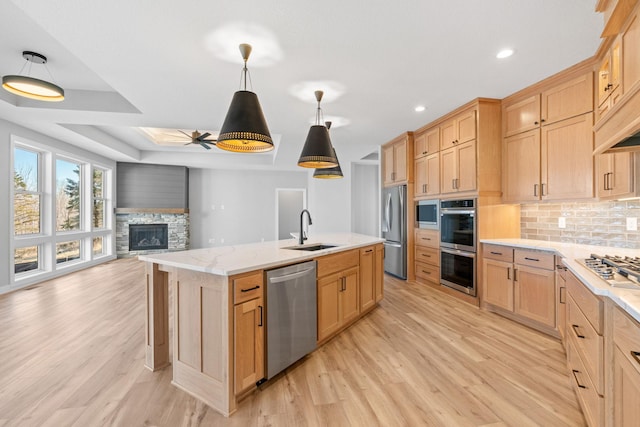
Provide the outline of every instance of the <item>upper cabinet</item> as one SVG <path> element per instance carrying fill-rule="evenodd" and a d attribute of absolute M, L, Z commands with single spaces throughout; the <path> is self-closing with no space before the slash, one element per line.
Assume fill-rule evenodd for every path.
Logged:
<path fill-rule="evenodd" d="M 477 135 L 476 128 L 476 119 L 475 110 L 471 110 L 463 113 L 443 123 L 440 127 L 441 132 L 440 145 L 440 149 L 443 150 L 470 141 L 475 140 Z"/>
<path fill-rule="evenodd" d="M 389 186 L 413 182 L 412 169 L 413 171 L 413 136 L 412 132 L 408 132 L 401 135 L 393 140 L 382 146 L 383 168 L 383 182 L 384 186 Z"/>
<path fill-rule="evenodd" d="M 416 159 L 429 155 L 436 153 L 440 150 L 440 130 L 439 126 L 424 132 L 414 134 L 414 155 Z"/>
<path fill-rule="evenodd" d="M 606 53 L 599 65 L 597 72 L 597 119 L 606 114 L 617 102 L 621 94 L 620 83 L 621 85 L 621 38 L 617 37 L 612 46 Z"/>
<path fill-rule="evenodd" d="M 592 128 L 593 124 L 593 73 L 589 71 L 552 85 L 545 87 L 538 93 L 508 100 L 503 103 L 503 130 L 505 138 L 503 144 L 503 202 L 529 202 L 543 200 L 558 200 L 590 198 L 594 197 L 593 173 L 594 169 Z"/>
<path fill-rule="evenodd" d="M 597 196 L 601 199 L 616 199 L 635 196 L 634 187 L 637 184 L 634 182 L 635 164 L 640 159 L 640 155 L 635 154 L 631 152 L 619 152 L 617 153 L 603 154 L 596 156 L 597 162 Z"/>

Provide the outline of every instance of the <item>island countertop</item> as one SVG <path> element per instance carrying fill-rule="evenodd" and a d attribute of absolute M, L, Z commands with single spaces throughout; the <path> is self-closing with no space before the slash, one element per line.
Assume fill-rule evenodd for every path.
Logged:
<path fill-rule="evenodd" d="M 589 258 L 591 254 L 603 255 L 608 254 L 627 256 L 638 256 L 639 250 L 590 245 L 522 239 L 482 239 L 481 243 L 523 248 L 551 252 L 563 258 L 563 262 L 571 272 L 575 274 L 594 294 L 608 297 L 640 323 L 640 289 L 615 288 L 610 286 L 589 269 L 575 260 Z"/>
<path fill-rule="evenodd" d="M 314 251 L 294 250 L 286 247 L 299 247 L 297 239 L 291 239 L 217 247 L 197 249 L 176 252 L 140 255 L 140 260 L 173 267 L 225 276 L 229 276 L 254 270 L 266 269 L 313 259 L 321 256 L 384 242 L 384 239 L 355 233 L 328 233 L 310 236 L 302 246 L 308 246 L 319 244 L 335 245 L 335 247 Z"/>

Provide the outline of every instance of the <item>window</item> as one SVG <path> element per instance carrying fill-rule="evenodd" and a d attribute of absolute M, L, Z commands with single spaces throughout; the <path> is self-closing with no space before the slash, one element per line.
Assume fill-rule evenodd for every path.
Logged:
<path fill-rule="evenodd" d="M 81 195 L 81 181 L 80 177 L 81 165 L 64 160 L 58 159 L 56 162 L 56 231 L 64 231 L 79 230 L 81 227 L 81 208 L 82 204 Z"/>
<path fill-rule="evenodd" d="M 92 190 L 93 196 L 92 225 L 93 229 L 101 229 L 105 228 L 105 207 L 106 207 L 104 190 L 105 188 L 105 170 L 95 168 L 93 171 Z"/>
<path fill-rule="evenodd" d="M 39 234 L 41 231 L 41 206 L 42 197 L 39 172 L 40 157 L 39 153 L 22 149 L 16 149 L 14 155 L 14 235 L 28 235 Z"/>
<path fill-rule="evenodd" d="M 10 287 L 21 287 L 56 275 L 56 270 L 62 270 L 68 266 L 75 266 L 101 258 L 107 258 L 114 255 L 112 210 L 113 172 L 109 166 L 95 164 L 89 159 L 78 157 L 71 153 L 57 152 L 50 147 L 34 142 L 24 142 L 14 137 L 11 172 L 14 183 L 11 196 L 13 200 L 13 217 L 10 223 L 13 227 L 10 249 L 13 254 L 13 267 Z"/>

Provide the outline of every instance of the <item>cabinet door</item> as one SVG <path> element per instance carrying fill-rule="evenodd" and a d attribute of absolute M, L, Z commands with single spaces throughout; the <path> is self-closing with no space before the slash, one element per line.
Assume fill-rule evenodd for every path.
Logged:
<path fill-rule="evenodd" d="M 394 144 L 394 168 L 395 173 L 393 181 L 398 182 L 407 181 L 407 141 L 405 140 Z"/>
<path fill-rule="evenodd" d="M 343 272 L 342 276 L 343 280 L 343 286 L 340 299 L 341 307 L 341 325 L 347 324 L 354 319 L 357 318 L 360 313 L 359 296 L 359 269 L 355 267 Z"/>
<path fill-rule="evenodd" d="M 476 141 L 472 140 L 456 147 L 457 155 L 457 166 L 456 170 L 457 174 L 456 189 L 458 191 L 471 191 L 476 189 L 476 179 L 477 175 L 476 160 Z"/>
<path fill-rule="evenodd" d="M 557 327 L 562 341 L 566 349 L 566 342 L 565 344 L 566 334 L 567 303 L 567 293 L 565 276 L 566 272 L 566 267 L 558 265 L 556 270 L 557 306 Z"/>
<path fill-rule="evenodd" d="M 394 180 L 394 146 L 387 146 L 383 148 L 383 180 L 385 185 L 392 184 Z"/>
<path fill-rule="evenodd" d="M 440 153 L 436 152 L 435 154 L 430 155 L 426 157 L 426 183 L 425 181 L 426 189 L 426 195 L 436 195 L 440 193 Z"/>
<path fill-rule="evenodd" d="M 457 164 L 456 147 L 451 148 L 447 149 L 440 152 L 440 174 L 441 178 L 440 183 L 440 193 L 449 193 L 456 192 Z"/>
<path fill-rule="evenodd" d="M 415 182 L 414 191 L 415 196 L 422 196 L 427 194 L 428 165 L 427 157 L 422 157 L 415 160 L 414 165 Z"/>
<path fill-rule="evenodd" d="M 582 198 L 592 198 L 594 194 L 593 172 L 594 168 L 593 147 L 592 112 L 542 127 L 541 146 L 541 194 L 543 200 L 562 200 Z"/>
<path fill-rule="evenodd" d="M 475 110 L 473 110 L 462 114 L 456 118 L 456 129 L 457 133 L 456 138 L 456 144 L 462 144 L 471 140 L 475 140 L 477 135 L 476 128 L 476 121 Z"/>
<path fill-rule="evenodd" d="M 503 116 L 504 136 L 510 136 L 534 129 L 540 126 L 540 95 L 537 94 L 532 96 L 507 105 L 503 107 Z"/>
<path fill-rule="evenodd" d="M 548 125 L 569 118 L 593 111 L 593 74 L 590 70 L 590 72 L 566 82 L 560 84 L 543 92 L 541 100 L 541 124 Z"/>
<path fill-rule="evenodd" d="M 623 93 L 629 92 L 636 83 L 640 81 L 640 18 L 637 12 L 629 20 L 621 35 L 622 43 L 622 85 Z"/>
<path fill-rule="evenodd" d="M 613 198 L 622 197 L 633 192 L 634 180 L 633 173 L 634 175 L 634 154 L 631 152 L 617 152 L 619 153 L 603 154 L 597 156 L 597 184 L 598 188 L 597 195 L 600 198 Z"/>
<path fill-rule="evenodd" d="M 264 327 L 263 298 L 262 297 L 240 304 L 234 305 L 234 353 L 235 361 L 234 365 L 235 371 L 235 393 L 238 394 L 256 385 L 256 382 L 264 378 Z"/>
<path fill-rule="evenodd" d="M 414 137 L 414 158 L 417 159 L 425 156 L 428 152 L 427 143 L 427 139 L 426 132 L 422 134 L 416 135 Z"/>
<path fill-rule="evenodd" d="M 555 288 L 554 271 L 524 266 L 516 264 L 516 269 L 514 281 L 514 312 L 518 314 L 553 328 L 556 326 L 555 309 Z"/>
<path fill-rule="evenodd" d="M 614 357 L 614 390 L 613 394 L 614 416 L 614 425 L 618 427 L 633 427 L 637 426 L 640 419 L 640 363 L 633 364 L 616 345 Z"/>
<path fill-rule="evenodd" d="M 341 320 L 340 315 L 340 296 L 343 283 L 342 276 L 339 272 L 317 280 L 318 302 L 318 341 L 321 341 L 331 335 L 339 329 Z"/>
<path fill-rule="evenodd" d="M 375 252 L 374 274 L 375 290 L 375 299 L 377 303 L 382 300 L 384 296 L 384 245 L 377 245 Z"/>
<path fill-rule="evenodd" d="M 440 128 L 436 127 L 426 133 L 426 142 L 427 154 L 432 154 L 438 152 L 440 149 Z"/>
<path fill-rule="evenodd" d="M 503 199 L 508 202 L 535 201 L 539 200 L 540 196 L 540 133 L 539 128 L 535 130 L 504 139 L 503 180 Z"/>
<path fill-rule="evenodd" d="M 360 273 L 360 311 L 364 311 L 369 309 L 376 303 L 375 294 L 375 270 L 374 272 L 375 264 L 375 251 L 374 247 L 369 247 L 360 250 L 360 257 L 359 261 Z"/>
<path fill-rule="evenodd" d="M 440 126 L 440 136 L 441 134 L 440 143 L 440 150 L 447 149 L 454 146 L 456 138 L 456 123 L 453 119 Z"/>
<path fill-rule="evenodd" d="M 498 307 L 500 307 L 512 312 L 514 309 L 514 299 L 513 274 L 512 264 L 507 262 L 494 260 L 485 258 L 483 261 L 483 277 L 484 301 Z"/>

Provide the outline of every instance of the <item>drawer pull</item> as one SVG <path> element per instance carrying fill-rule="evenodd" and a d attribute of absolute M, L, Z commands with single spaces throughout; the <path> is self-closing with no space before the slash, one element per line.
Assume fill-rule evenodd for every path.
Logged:
<path fill-rule="evenodd" d="M 431 275 L 431 272 L 423 270 L 421 271 L 426 274 Z"/>
<path fill-rule="evenodd" d="M 529 261 L 533 261 L 538 262 L 541 260 L 534 258 L 526 257 L 524 259 Z"/>
<path fill-rule="evenodd" d="M 632 357 L 639 363 L 640 363 L 640 352 L 632 351 L 630 351 Z"/>
<path fill-rule="evenodd" d="M 559 290 L 559 303 L 562 304 L 566 304 L 566 287 L 560 287 Z M 565 291 L 563 294 L 563 290 Z M 564 299 L 563 297 L 564 294 Z"/>
<path fill-rule="evenodd" d="M 575 334 L 577 338 L 585 339 L 585 336 L 579 333 L 578 331 L 579 325 L 577 325 L 573 324 L 572 327 Z"/>
<path fill-rule="evenodd" d="M 424 237 L 420 239 L 430 241 L 431 239 L 432 238 L 428 238 Z"/>
<path fill-rule="evenodd" d="M 572 370 L 573 375 L 577 386 L 580 388 L 586 389 L 587 387 L 584 385 L 580 384 L 579 380 L 578 379 L 576 374 L 581 372 L 577 370 Z"/>
<path fill-rule="evenodd" d="M 364 252 L 366 253 L 370 253 L 374 250 L 373 249 L 369 249 Z"/>
<path fill-rule="evenodd" d="M 429 258 L 431 257 L 431 255 L 423 253 L 424 254 L 420 254 L 423 256 Z"/>
<path fill-rule="evenodd" d="M 511 280 L 511 269 L 509 266 L 507 269 L 507 279 L 510 280 Z"/>
<path fill-rule="evenodd" d="M 262 306 L 258 306 L 258 307 L 260 310 L 260 320 L 258 326 L 261 327 L 263 326 L 263 308 Z"/>
<path fill-rule="evenodd" d="M 244 293 L 259 289 L 260 287 L 258 284 L 257 286 L 250 288 L 245 289 L 241 289 L 241 292 Z"/>
<path fill-rule="evenodd" d="M 491 251 L 490 254 L 497 255 L 504 255 L 500 252 Z"/>

